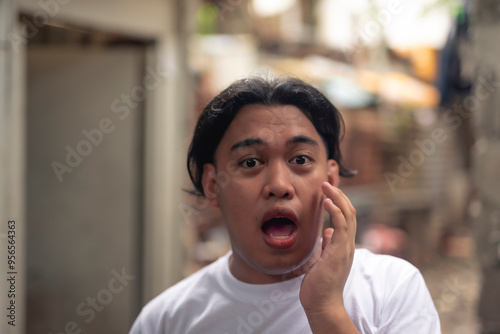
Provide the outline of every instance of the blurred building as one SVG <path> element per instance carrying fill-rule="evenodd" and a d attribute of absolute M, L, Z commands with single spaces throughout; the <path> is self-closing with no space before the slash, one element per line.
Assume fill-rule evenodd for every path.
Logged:
<path fill-rule="evenodd" d="M 500 288 L 498 283 L 500 279 L 500 132 L 500 114 L 499 109 L 500 99 L 499 88 L 500 66 L 498 60 L 500 56 L 500 45 L 491 41 L 496 41 L 500 32 L 500 7 L 497 1 L 480 0 L 474 3 L 472 22 L 473 31 L 471 41 L 466 44 L 474 49 L 471 55 L 473 88 L 471 94 L 463 100 L 469 107 L 471 121 L 475 136 L 471 149 L 472 162 L 471 167 L 475 190 L 471 207 L 470 215 L 474 222 L 478 253 L 478 258 L 482 269 L 481 296 L 479 302 L 479 313 L 482 325 L 482 333 L 487 334 L 500 333 Z"/>
<path fill-rule="evenodd" d="M 250 75 L 293 74 L 321 88 L 344 115 L 347 130 L 341 147 L 347 167 L 359 171 L 355 178 L 342 180 L 341 186 L 358 211 L 357 245 L 408 259 L 422 269 L 443 321 L 443 333 L 468 333 L 479 327 L 475 318 L 479 273 L 470 264 L 465 274 L 446 273 L 452 277 L 467 277 L 472 293 L 454 292 L 450 303 L 448 279 L 443 279 L 441 262 L 474 263 L 476 245 L 484 275 L 482 298 L 479 307 L 484 333 L 498 333 L 498 201 L 498 115 L 496 111 L 498 59 L 496 43 L 498 6 L 492 1 L 483 0 L 467 5 L 461 2 L 430 0 L 415 1 L 261 0 L 159 0 L 135 1 L 0 0 L 0 220 L 0 268 L 8 268 L 7 251 L 9 220 L 16 222 L 16 328 L 0 321 L 0 333 L 119 332 L 126 332 L 142 306 L 164 289 L 227 252 L 230 245 L 220 214 L 203 200 L 186 195 L 182 190 L 190 187 L 185 169 L 187 146 L 198 114 L 210 99 L 232 81 Z M 5 295 L 11 282 L 0 281 L 0 304 L 5 305 L 14 299 Z M 469 29 L 469 15 L 478 15 L 473 33 Z"/>

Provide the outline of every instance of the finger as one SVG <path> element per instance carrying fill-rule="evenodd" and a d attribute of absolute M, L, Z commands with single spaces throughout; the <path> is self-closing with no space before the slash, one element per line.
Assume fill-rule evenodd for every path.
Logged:
<path fill-rule="evenodd" d="M 348 205 L 349 209 L 351 213 L 351 220 L 352 220 L 349 224 L 349 226 L 352 230 L 353 235 L 355 236 L 357 228 L 356 211 L 356 210 L 347 196 L 339 189 L 340 194 Z"/>
<path fill-rule="evenodd" d="M 339 207 L 334 204 L 330 198 L 326 198 L 324 201 L 324 207 L 329 214 L 331 218 L 330 220 L 334 228 L 333 235 L 331 239 L 331 243 L 335 243 L 346 242 L 348 235 L 349 230 L 347 222 L 343 213 Z"/>
<path fill-rule="evenodd" d="M 355 210 L 346 195 L 337 188 L 333 187 L 326 182 L 323 186 L 323 191 L 327 197 L 324 202 L 324 207 L 331 217 L 330 221 L 335 230 L 334 234 L 331 241 L 333 243 L 343 243 L 354 244 L 357 227 Z M 335 197 L 333 199 L 329 196 Z"/>
<path fill-rule="evenodd" d="M 356 214 L 356 210 L 347 196 L 339 189 L 338 190 L 338 194 L 343 198 L 349 209 L 350 213 L 349 217 L 345 217 L 348 219 L 349 228 L 352 229 L 352 234 L 355 235 L 356 233 L 357 227 Z"/>
<path fill-rule="evenodd" d="M 334 204 L 341 209 L 342 213 L 348 218 L 352 215 L 352 211 L 350 205 L 349 207 L 350 202 L 343 192 L 339 189 L 326 182 L 322 183 L 322 190 L 326 197 L 331 199 Z"/>
<path fill-rule="evenodd" d="M 343 191 L 339 189 L 339 191 L 342 197 L 343 197 L 347 204 L 351 212 L 355 217 L 356 213 L 356 210 L 347 196 Z"/>
<path fill-rule="evenodd" d="M 343 213 L 345 218 L 348 222 L 353 235 L 356 233 L 357 226 L 356 221 L 356 211 L 349 199 L 339 188 L 334 187 L 330 184 L 325 181 L 322 185 L 323 191 L 327 197 L 327 198 L 331 198 L 333 203 L 340 208 Z"/>
<path fill-rule="evenodd" d="M 335 231 L 331 228 L 328 228 L 323 231 L 322 248 L 322 250 L 324 250 L 327 244 L 331 242 L 332 236 L 334 232 Z"/>

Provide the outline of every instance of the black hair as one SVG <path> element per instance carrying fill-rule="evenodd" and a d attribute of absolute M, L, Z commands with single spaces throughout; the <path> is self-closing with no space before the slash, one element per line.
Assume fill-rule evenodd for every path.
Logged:
<path fill-rule="evenodd" d="M 293 105 L 300 109 L 310 120 L 325 143 L 327 150 L 328 158 L 336 161 L 339 166 L 339 175 L 345 177 L 353 177 L 356 173 L 347 169 L 342 165 L 342 159 L 339 144 L 344 132 L 344 123 L 341 115 L 337 108 L 328 100 L 324 94 L 314 87 L 297 78 L 285 77 L 275 78 L 251 77 L 234 82 L 213 99 L 203 110 L 198 120 L 188 152 L 187 161 L 187 166 L 190 178 L 195 188 L 191 193 L 200 196 L 204 196 L 202 181 L 203 167 L 206 163 L 213 163 L 215 152 L 225 132 L 239 110 L 245 105 L 256 104 L 271 106 Z"/>

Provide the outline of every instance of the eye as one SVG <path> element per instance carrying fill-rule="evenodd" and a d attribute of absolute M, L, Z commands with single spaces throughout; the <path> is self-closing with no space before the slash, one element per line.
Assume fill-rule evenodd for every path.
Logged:
<path fill-rule="evenodd" d="M 308 157 L 303 155 L 298 155 L 300 156 L 295 157 L 291 160 L 290 161 L 291 163 L 300 165 L 304 165 L 308 164 L 312 162 L 312 159 Z"/>
<path fill-rule="evenodd" d="M 246 159 L 241 162 L 240 163 L 241 166 L 248 168 L 252 168 L 257 166 L 261 164 L 261 163 L 258 159 L 254 158 L 250 158 Z"/>

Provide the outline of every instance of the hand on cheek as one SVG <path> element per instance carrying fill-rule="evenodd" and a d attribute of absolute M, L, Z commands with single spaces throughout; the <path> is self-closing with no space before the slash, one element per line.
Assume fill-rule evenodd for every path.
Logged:
<path fill-rule="evenodd" d="M 320 313 L 327 314 L 346 314 L 343 302 L 343 293 L 345 284 L 351 268 L 355 249 L 356 217 L 356 212 L 346 195 L 339 189 L 324 181 L 322 185 L 322 190 L 325 196 L 324 207 L 331 217 L 331 227 L 326 229 L 323 233 L 322 251 L 321 256 L 305 276 L 301 288 L 300 299 L 307 315 Z"/>

